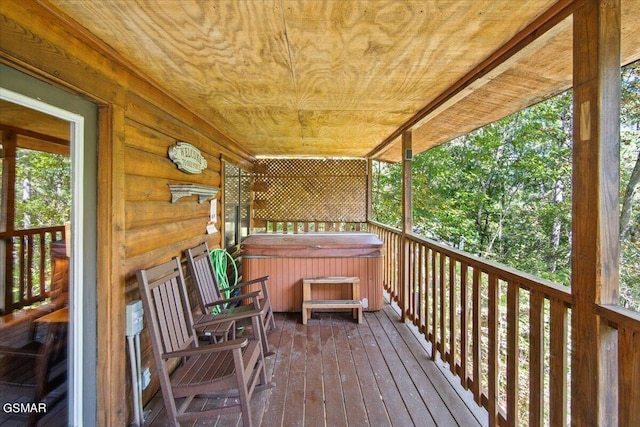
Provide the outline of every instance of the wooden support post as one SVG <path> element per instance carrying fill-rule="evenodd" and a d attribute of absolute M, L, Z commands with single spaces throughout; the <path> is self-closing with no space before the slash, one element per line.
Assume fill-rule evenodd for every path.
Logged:
<path fill-rule="evenodd" d="M 400 281 L 402 312 L 402 320 L 405 321 L 407 316 L 407 311 L 411 297 L 410 292 L 410 287 L 409 264 L 410 260 L 409 253 L 409 244 L 406 238 L 406 234 L 411 233 L 412 227 L 412 179 L 411 175 L 412 163 L 412 132 L 409 130 L 402 133 L 403 168 L 402 169 L 403 174 L 402 185 L 402 228 L 401 251 L 401 258 Z"/>
<path fill-rule="evenodd" d="M 619 240 L 618 226 L 619 196 L 620 38 L 620 0 L 585 0 L 580 3 L 574 13 L 573 48 L 574 110 L 572 291 L 576 300 L 571 320 L 572 328 L 572 393 L 571 416 L 573 425 L 618 425 L 617 354 L 617 337 L 615 331 L 601 322 L 594 312 L 595 304 L 618 304 L 618 262 Z"/>
<path fill-rule="evenodd" d="M 125 192 L 125 136 L 126 112 L 122 107 L 104 107 L 100 108 L 98 154 L 104 167 L 98 169 L 99 201 L 105 205 L 99 212 L 98 225 L 98 254 L 97 301 L 101 301 L 97 306 L 97 406 L 97 425 L 123 425 L 127 419 L 125 395 L 122 390 L 126 376 L 126 355 L 122 335 L 125 325 L 125 291 L 120 285 L 125 283 L 124 264 L 118 260 L 125 260 L 125 201 L 122 196 Z"/>
<path fill-rule="evenodd" d="M 373 221 L 373 214 L 372 210 L 373 200 L 373 161 L 370 157 L 367 161 L 367 183 L 366 218 L 366 222 Z"/>
<path fill-rule="evenodd" d="M 10 232 L 14 230 L 15 215 L 15 180 L 16 158 L 17 136 L 15 132 L 9 131 L 4 131 L 2 137 L 2 154 L 0 157 L 2 164 L 1 196 L 4 203 L 0 204 L 0 231 L 6 232 Z M 4 272 L 0 273 L 0 288 L 2 291 L 2 302 L 0 308 L 3 312 L 9 313 L 13 308 L 13 244 L 11 240 L 0 242 L 0 265 L 4 262 Z"/>

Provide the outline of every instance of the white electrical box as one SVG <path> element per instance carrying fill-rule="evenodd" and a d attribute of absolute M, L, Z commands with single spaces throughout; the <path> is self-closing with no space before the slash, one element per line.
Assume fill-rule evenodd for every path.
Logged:
<path fill-rule="evenodd" d="M 143 306 L 141 300 L 137 300 L 130 303 L 126 305 L 126 336 L 133 336 L 138 334 L 142 331 L 143 327 L 143 317 L 144 311 Z"/>

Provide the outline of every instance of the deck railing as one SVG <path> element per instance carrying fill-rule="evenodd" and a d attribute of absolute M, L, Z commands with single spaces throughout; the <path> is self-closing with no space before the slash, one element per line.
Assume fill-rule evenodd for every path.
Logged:
<path fill-rule="evenodd" d="M 432 345 L 432 358 L 440 357 L 460 380 L 462 386 L 472 392 L 476 402 L 488 410 L 489 425 L 567 425 L 571 400 L 570 363 L 570 319 L 573 300 L 568 288 L 414 235 L 403 235 L 399 230 L 371 221 L 368 225 L 369 231 L 378 234 L 384 243 L 385 255 L 384 287 L 398 304 L 406 320 L 412 322 Z M 629 408 L 636 407 L 640 397 L 638 374 L 640 365 L 640 315 L 617 307 L 601 306 L 594 308 L 604 321 L 619 331 L 618 357 L 619 361 L 619 425 L 633 425 L 639 414 Z"/>
<path fill-rule="evenodd" d="M 354 222 L 324 221 L 290 221 L 268 220 L 255 221 L 254 228 L 254 232 L 279 233 L 291 233 L 295 234 L 313 232 L 345 232 L 362 231 L 366 230 L 366 223 Z"/>
<path fill-rule="evenodd" d="M 595 307 L 595 312 L 605 324 L 617 331 L 618 343 L 617 351 L 618 367 L 618 426 L 640 426 L 640 313 L 628 310 L 619 306 L 605 305 L 599 305 Z M 612 349 L 611 357 L 615 357 L 615 349 Z"/>
<path fill-rule="evenodd" d="M 65 226 L 54 226 L 34 229 L 0 232 L 0 239 L 4 242 L 5 250 L 5 258 L 2 265 L 5 270 L 5 311 L 8 312 L 25 307 L 44 300 L 48 297 L 48 284 L 50 280 L 51 270 L 50 242 L 64 239 Z"/>

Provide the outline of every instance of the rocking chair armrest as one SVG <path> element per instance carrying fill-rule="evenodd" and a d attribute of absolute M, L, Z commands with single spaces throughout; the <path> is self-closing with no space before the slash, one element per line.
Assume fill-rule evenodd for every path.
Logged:
<path fill-rule="evenodd" d="M 226 304 L 232 302 L 237 302 L 245 300 L 251 298 L 256 298 L 260 296 L 260 291 L 256 291 L 254 292 L 248 293 L 225 299 L 223 299 L 206 304 L 206 307 L 209 308 L 213 307 L 213 306 Z"/>
<path fill-rule="evenodd" d="M 244 319 L 256 316 L 263 316 L 265 311 L 263 307 L 260 309 L 254 309 L 237 313 L 223 313 L 215 315 L 214 319 L 203 321 L 193 325 L 194 328 L 198 329 L 204 327 L 213 325 L 224 322 Z"/>
<path fill-rule="evenodd" d="M 267 276 L 263 276 L 258 278 L 249 280 L 244 282 L 241 282 L 233 286 L 222 288 L 220 289 L 221 291 L 239 289 L 247 286 L 250 285 L 262 282 L 263 287 L 269 278 L 268 274 Z"/>
<path fill-rule="evenodd" d="M 224 341 L 220 343 L 210 344 L 192 348 L 170 352 L 162 355 L 163 359 L 180 358 L 194 356 L 215 352 L 222 352 L 245 347 L 248 343 L 248 339 L 246 338 Z"/>

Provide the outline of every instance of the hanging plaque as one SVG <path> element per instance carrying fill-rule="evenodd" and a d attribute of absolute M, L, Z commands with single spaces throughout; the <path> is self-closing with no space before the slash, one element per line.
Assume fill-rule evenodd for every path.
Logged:
<path fill-rule="evenodd" d="M 186 173 L 193 174 L 200 174 L 203 170 L 207 168 L 207 162 L 198 149 L 192 145 L 178 140 L 173 146 L 169 147 L 168 154 L 169 158 L 177 165 L 178 169 Z"/>

